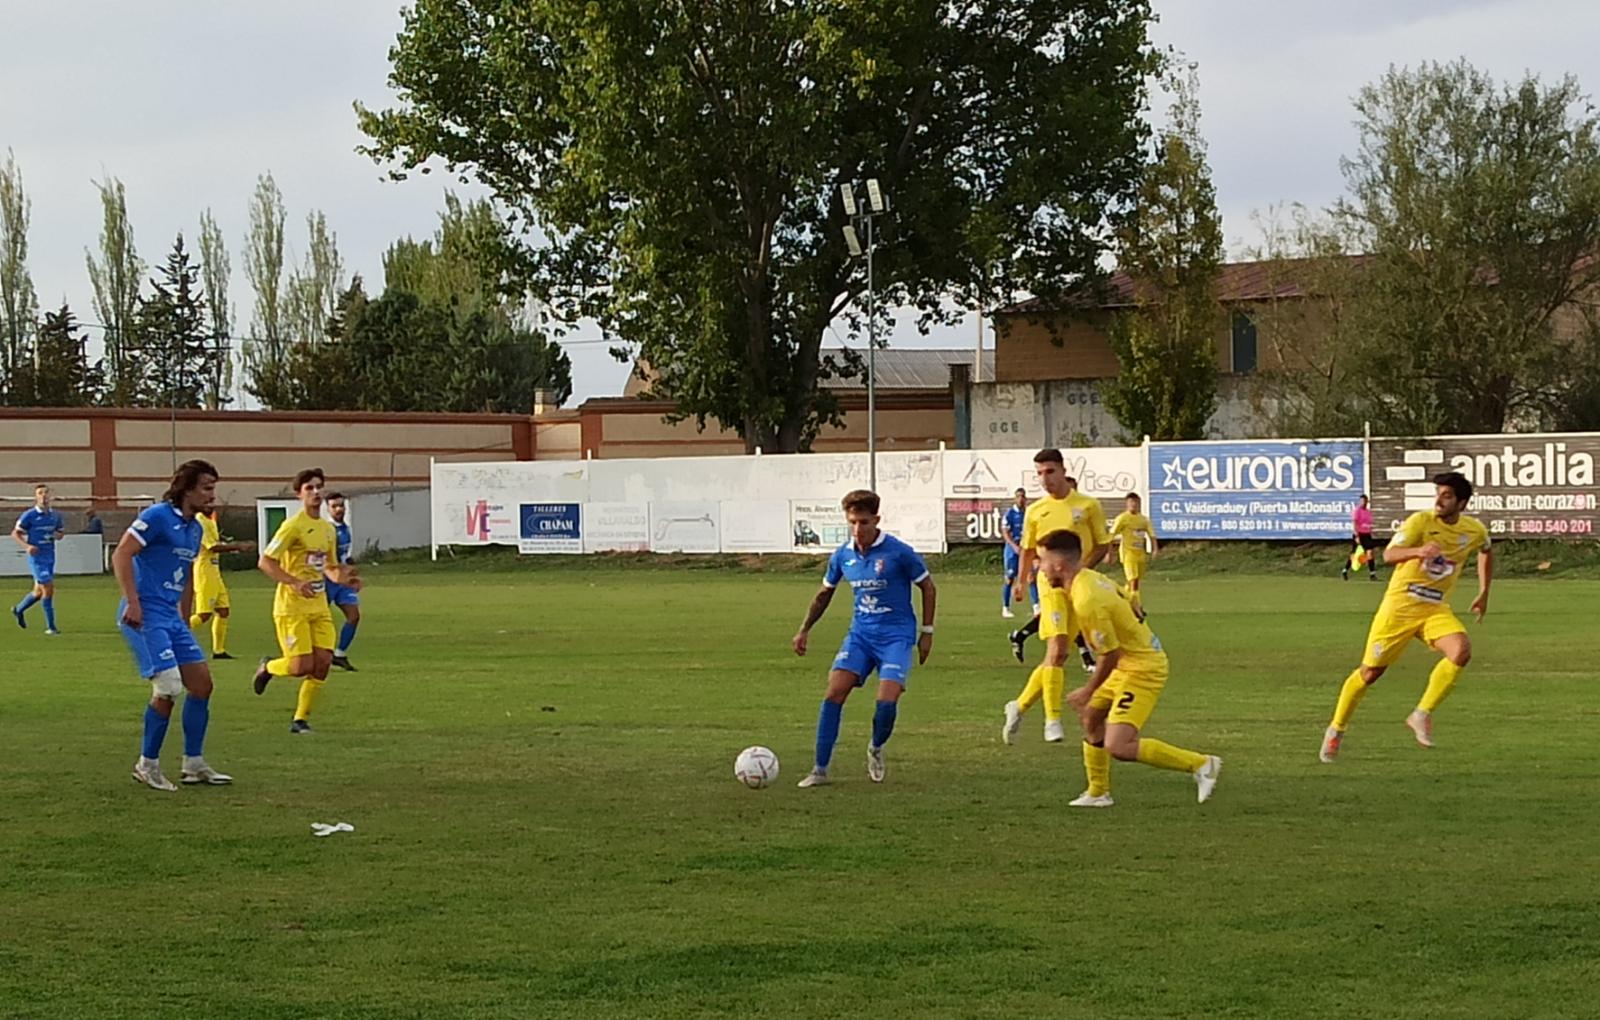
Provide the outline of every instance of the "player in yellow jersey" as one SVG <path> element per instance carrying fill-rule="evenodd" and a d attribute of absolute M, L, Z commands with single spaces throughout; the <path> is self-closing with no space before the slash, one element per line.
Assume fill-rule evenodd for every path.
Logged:
<path fill-rule="evenodd" d="M 1110 527 L 1110 535 L 1120 539 L 1119 553 L 1127 583 L 1136 603 L 1142 603 L 1141 582 L 1149 564 L 1159 553 L 1159 546 L 1152 523 L 1142 512 L 1140 496 L 1136 493 L 1127 493 L 1124 512 L 1117 517 Z"/>
<path fill-rule="evenodd" d="M 253 682 L 256 694 L 263 694 L 272 677 L 301 677 L 296 710 L 290 727 L 291 733 L 310 733 L 309 716 L 327 678 L 335 646 L 335 634 L 324 586 L 328 579 L 357 591 L 363 587 L 356 566 L 338 563 L 336 534 L 333 524 L 321 516 L 325 478 L 320 468 L 301 470 L 292 483 L 303 509 L 283 522 L 257 562 L 260 570 L 278 583 L 272 612 L 282 655 L 275 659 L 263 658 Z"/>
<path fill-rule="evenodd" d="M 1104 556 L 1111 542 L 1099 502 L 1076 491 L 1076 481 L 1066 474 L 1064 459 L 1059 449 L 1046 448 L 1034 456 L 1035 471 L 1045 494 L 1028 506 L 1024 517 L 1021 564 L 1015 583 L 1015 597 L 1019 602 L 1038 562 L 1038 544 L 1044 535 L 1056 530 L 1069 530 L 1080 535 L 1084 548 L 1094 550 L 1085 560 L 1092 565 Z M 1060 717 L 1064 682 L 1065 655 L 1071 641 L 1047 642 L 1044 660 L 1033 672 L 1017 699 L 1004 705 L 1006 743 L 1012 742 L 1023 714 L 1042 697 L 1045 704 L 1045 741 L 1060 742 L 1064 735 Z M 1009 635 L 1018 662 L 1025 661 L 1027 636 L 1040 631 L 1045 614 L 1042 610 L 1022 629 Z M 1041 605 L 1046 601 L 1046 586 L 1039 585 Z M 1085 667 L 1090 668 L 1089 652 L 1084 648 Z M 1070 638 L 1071 628 L 1064 632 Z"/>
<path fill-rule="evenodd" d="M 1219 758 L 1170 745 L 1142 734 L 1169 677 L 1167 653 L 1132 603 L 1128 592 L 1106 577 L 1086 567 L 1080 538 L 1070 531 L 1056 531 L 1045 536 L 1041 544 L 1040 584 L 1067 591 L 1073 623 L 1098 656 L 1095 672 L 1065 699 L 1078 712 L 1083 730 L 1083 759 L 1089 787 L 1071 806 L 1108 807 L 1113 805 L 1110 789 L 1110 759 L 1141 762 L 1158 768 L 1189 773 L 1196 781 L 1198 801 L 1205 802 L 1214 791 L 1222 762 Z"/>
<path fill-rule="evenodd" d="M 1361 665 L 1345 679 L 1332 720 L 1321 745 L 1320 760 L 1326 764 L 1336 760 L 1349 719 L 1371 685 L 1400 657 L 1410 640 L 1419 639 L 1443 655 L 1432 671 L 1422 699 L 1405 721 L 1422 747 L 1432 747 L 1431 716 L 1453 687 L 1471 657 L 1471 643 L 1466 630 L 1449 605 L 1448 596 L 1475 555 L 1479 590 L 1470 608 L 1480 622 L 1487 611 L 1492 572 L 1490 538 L 1484 524 L 1464 513 L 1474 491 L 1470 481 L 1459 472 L 1446 472 L 1432 478 L 1436 490 L 1434 510 L 1413 513 L 1395 533 L 1383 554 L 1385 563 L 1396 566 L 1369 632 Z"/>
<path fill-rule="evenodd" d="M 226 645 L 231 607 L 229 593 L 220 569 L 220 554 L 234 552 L 251 552 L 256 547 L 254 542 L 222 542 L 219 532 L 216 509 L 207 514 L 203 513 L 196 516 L 201 525 L 200 554 L 193 563 L 194 599 L 194 614 L 189 619 L 190 629 L 197 632 L 207 621 L 211 623 L 213 659 L 226 660 L 234 658 L 226 650 Z"/>

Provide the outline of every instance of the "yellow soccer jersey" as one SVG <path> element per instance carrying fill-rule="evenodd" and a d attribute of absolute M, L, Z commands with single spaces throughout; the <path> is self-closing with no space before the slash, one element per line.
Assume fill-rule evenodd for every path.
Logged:
<path fill-rule="evenodd" d="M 1116 518 L 1110 529 L 1110 534 L 1115 537 L 1120 536 L 1121 542 L 1121 552 L 1125 555 L 1131 553 L 1143 554 L 1149 551 L 1148 539 L 1153 533 L 1153 527 L 1147 516 L 1124 511 Z"/>
<path fill-rule="evenodd" d="M 1118 669 L 1145 673 L 1164 672 L 1167 668 L 1167 659 L 1159 640 L 1145 623 L 1140 620 L 1128 598 L 1127 592 L 1110 579 L 1092 570 L 1080 570 L 1069 589 L 1072 611 L 1084 640 L 1098 656 L 1119 648 L 1123 654 Z"/>
<path fill-rule="evenodd" d="M 1085 556 L 1096 546 L 1109 544 L 1110 540 L 1103 511 L 1098 501 L 1079 492 L 1074 492 L 1060 499 L 1047 495 L 1030 504 L 1025 512 L 1022 543 L 1024 549 L 1037 549 L 1045 536 L 1056 530 L 1067 530 L 1078 534 Z"/>
<path fill-rule="evenodd" d="M 1454 525 L 1445 523 L 1432 511 L 1421 511 L 1410 516 L 1392 538 L 1389 545 L 1416 548 L 1432 542 L 1440 547 L 1441 555 L 1427 562 L 1417 559 L 1408 560 L 1396 567 L 1391 577 L 1385 598 L 1439 605 L 1444 602 L 1476 553 L 1490 548 L 1490 537 L 1485 526 L 1477 519 L 1462 514 Z"/>
<path fill-rule="evenodd" d="M 265 555 L 272 557 L 287 572 L 299 580 L 312 582 L 315 590 L 311 598 L 303 597 L 290 585 L 278 584 L 273 611 L 275 617 L 306 618 L 330 615 L 325 592 L 324 570 L 336 564 L 337 538 L 333 525 L 325 519 L 312 517 L 303 510 L 284 521 L 265 550 Z"/>
<path fill-rule="evenodd" d="M 198 513 L 194 519 L 200 522 L 200 555 L 195 556 L 195 583 L 203 576 L 208 577 L 221 573 L 222 556 L 215 549 L 222 544 L 222 537 L 216 526 L 216 522 L 204 513 Z"/>

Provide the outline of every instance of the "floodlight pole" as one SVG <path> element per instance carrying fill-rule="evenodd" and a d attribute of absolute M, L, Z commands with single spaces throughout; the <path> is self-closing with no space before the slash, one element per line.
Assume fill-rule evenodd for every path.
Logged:
<path fill-rule="evenodd" d="M 869 474 L 869 489 L 876 493 L 876 412 L 875 389 L 875 361 L 876 339 L 874 274 L 873 256 L 875 248 L 874 217 L 870 212 L 865 216 L 867 239 L 867 283 L 869 314 L 869 341 L 867 383 L 867 413 Z"/>

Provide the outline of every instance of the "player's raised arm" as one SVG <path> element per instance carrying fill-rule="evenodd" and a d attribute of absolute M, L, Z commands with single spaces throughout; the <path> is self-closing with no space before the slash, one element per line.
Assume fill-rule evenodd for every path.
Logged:
<path fill-rule="evenodd" d="M 1416 544 L 1421 541 L 1426 512 L 1415 514 L 1409 518 L 1395 534 L 1384 550 L 1384 562 L 1388 565 L 1395 565 L 1414 559 L 1429 560 L 1441 555 L 1442 551 L 1436 543 Z"/>
<path fill-rule="evenodd" d="M 1492 552 L 1490 547 L 1486 546 L 1480 550 L 1477 559 L 1477 570 L 1479 585 L 1479 591 L 1471 606 L 1471 610 L 1475 615 L 1477 620 L 1481 622 L 1487 612 L 1492 575 Z"/>
<path fill-rule="evenodd" d="M 807 650 L 809 631 L 822 616 L 828 607 L 835 592 L 835 587 L 824 583 L 815 596 L 809 606 L 802 626 L 793 639 L 793 647 L 797 655 L 804 656 Z"/>

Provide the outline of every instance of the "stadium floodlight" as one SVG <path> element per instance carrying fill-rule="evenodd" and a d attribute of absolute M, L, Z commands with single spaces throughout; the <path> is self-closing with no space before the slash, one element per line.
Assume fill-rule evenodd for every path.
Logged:
<path fill-rule="evenodd" d="M 876 387 L 875 383 L 876 319 L 874 260 L 876 244 L 875 218 L 889 210 L 887 197 L 878 179 L 868 178 L 864 185 L 841 184 L 839 190 L 841 205 L 849 221 L 843 228 L 843 235 L 850 257 L 857 258 L 865 254 L 867 274 L 866 288 L 869 343 L 867 354 L 867 438 L 869 469 L 869 487 L 876 491 Z M 864 188 L 867 198 L 866 204 L 859 203 L 855 195 Z"/>
<path fill-rule="evenodd" d="M 870 208 L 873 213 L 883 213 L 887 208 L 878 179 L 871 178 L 866 181 Z"/>
<path fill-rule="evenodd" d="M 849 252 L 852 257 L 860 257 L 863 253 L 863 249 L 858 235 L 853 225 L 845 225 L 843 232 L 844 236 Z"/>

